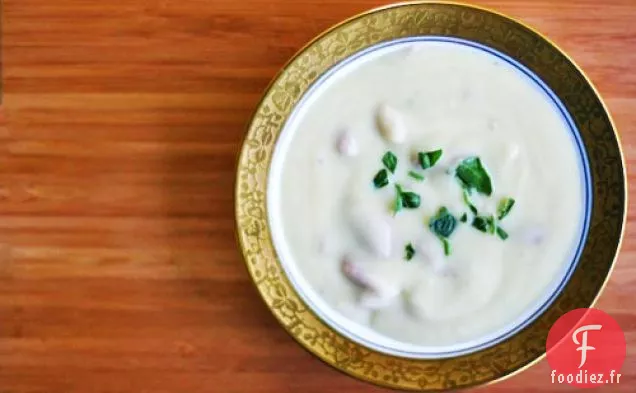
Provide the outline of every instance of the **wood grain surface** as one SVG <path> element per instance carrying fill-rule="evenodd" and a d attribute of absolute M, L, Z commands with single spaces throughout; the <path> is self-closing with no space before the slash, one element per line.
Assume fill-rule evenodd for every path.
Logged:
<path fill-rule="evenodd" d="M 276 323 L 250 283 L 235 241 L 233 210 L 234 168 L 246 124 L 267 83 L 292 54 L 317 33 L 348 16 L 383 3 L 375 0 L 54 0 L 4 0 L 3 47 L 6 126 L 0 128 L 0 393 L 285 392 L 378 392 L 382 389 L 351 379 L 319 361 L 299 347 Z M 479 1 L 533 25 L 552 38 L 585 69 L 606 100 L 618 126 L 630 168 L 636 156 L 636 0 Z M 632 202 L 624 247 L 613 277 L 598 306 L 612 314 L 624 328 L 629 347 L 620 385 L 606 386 L 600 391 L 636 392 L 636 230 Z M 482 391 L 497 392 L 560 392 L 574 389 L 551 384 L 546 361 L 530 370 Z"/>

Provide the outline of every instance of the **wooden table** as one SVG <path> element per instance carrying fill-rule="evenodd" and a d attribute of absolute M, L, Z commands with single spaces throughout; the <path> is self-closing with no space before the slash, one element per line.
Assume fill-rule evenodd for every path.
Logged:
<path fill-rule="evenodd" d="M 4 106 L 8 125 L 0 129 L 0 393 L 141 392 L 376 392 L 382 390 L 340 374 L 305 352 L 278 326 L 250 283 L 234 238 L 233 195 L 235 161 L 249 116 L 269 80 L 291 55 L 317 33 L 344 18 L 383 2 L 372 0 L 139 0 L 117 1 L 67 0 L 4 0 Z M 583 66 L 604 96 L 620 129 L 629 166 L 636 158 L 636 3 L 632 0 L 587 0 L 497 1 L 479 2 L 529 22 L 554 39 Z M 636 241 L 636 228 L 630 221 L 618 267 L 598 306 L 614 315 L 624 329 L 630 346 L 620 385 L 604 387 L 604 391 L 634 392 L 636 383 Z M 555 392 L 573 389 L 551 384 L 546 361 L 527 372 L 485 390 L 495 392 Z"/>

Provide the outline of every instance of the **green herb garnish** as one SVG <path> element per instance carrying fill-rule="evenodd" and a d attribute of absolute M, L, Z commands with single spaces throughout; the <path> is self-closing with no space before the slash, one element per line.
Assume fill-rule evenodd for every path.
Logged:
<path fill-rule="evenodd" d="M 410 177 L 418 181 L 422 181 L 425 179 L 424 176 L 418 173 L 413 171 L 409 171 L 408 174 Z"/>
<path fill-rule="evenodd" d="M 508 215 L 515 203 L 515 200 L 512 198 L 502 198 L 499 203 L 498 205 L 497 212 L 497 220 L 501 220 Z"/>
<path fill-rule="evenodd" d="M 394 153 L 393 154 L 391 151 L 387 151 L 382 158 L 382 162 L 387 169 L 392 173 L 394 173 L 397 166 L 398 160 Z"/>
<path fill-rule="evenodd" d="M 489 232 L 490 234 L 494 234 L 497 226 L 496 223 L 494 216 L 490 215 L 492 216 L 488 216 L 486 220 L 487 220 Z"/>
<path fill-rule="evenodd" d="M 487 223 L 485 217 L 478 216 L 473 219 L 472 226 L 478 230 L 482 232 L 488 232 L 488 228 Z"/>
<path fill-rule="evenodd" d="M 444 252 L 445 255 L 447 256 L 451 254 L 451 246 L 449 241 L 445 238 L 440 238 L 441 241 L 443 246 Z"/>
<path fill-rule="evenodd" d="M 496 232 L 499 237 L 503 240 L 506 240 L 508 237 L 509 236 L 507 232 L 500 227 L 497 227 Z"/>
<path fill-rule="evenodd" d="M 434 234 L 439 238 L 443 246 L 445 255 L 450 255 L 451 251 L 451 247 L 449 242 L 447 239 L 453 232 L 457 225 L 457 219 L 450 213 L 446 207 L 441 207 L 438 211 L 436 215 L 429 220 L 429 227 Z"/>
<path fill-rule="evenodd" d="M 463 223 L 467 222 L 468 217 L 466 213 L 463 213 L 461 217 L 460 216 L 460 221 Z"/>
<path fill-rule="evenodd" d="M 441 157 L 443 152 L 440 148 L 439 150 L 427 152 L 418 152 L 418 160 L 422 169 L 427 169 L 433 167 Z"/>
<path fill-rule="evenodd" d="M 377 188 L 382 188 L 389 184 L 388 173 L 386 169 L 382 169 L 377 173 L 373 179 L 374 186 Z"/>
<path fill-rule="evenodd" d="M 413 257 L 415 253 L 415 250 L 412 244 L 410 243 L 408 243 L 405 247 L 405 259 L 408 261 L 410 261 Z"/>
<path fill-rule="evenodd" d="M 396 184 L 395 186 L 396 192 L 396 198 L 394 204 L 394 215 L 396 214 L 402 209 L 403 205 L 402 193 L 402 189 L 400 185 Z"/>
<path fill-rule="evenodd" d="M 476 215 L 478 214 L 478 210 L 477 209 L 473 204 L 470 199 L 469 192 L 466 190 L 464 190 L 463 195 L 463 200 L 464 202 L 474 215 Z"/>
<path fill-rule="evenodd" d="M 394 212 L 395 214 L 403 208 L 414 209 L 419 207 L 421 202 L 421 198 L 419 194 L 413 192 L 405 191 L 402 188 L 399 184 L 395 184 L 396 192 L 396 198 L 394 204 Z"/>
<path fill-rule="evenodd" d="M 421 199 L 419 195 L 413 192 L 403 192 L 402 195 L 402 201 L 403 207 L 413 209 L 418 208 L 420 205 Z"/>
<path fill-rule="evenodd" d="M 455 170 L 457 178 L 458 178 L 464 188 L 469 191 L 474 189 L 478 192 L 488 196 L 492 195 L 492 185 L 490 177 L 478 157 L 469 157 L 471 158 L 464 159 Z"/>
<path fill-rule="evenodd" d="M 441 207 L 438 211 L 436 215 L 431 218 L 429 222 L 429 227 L 433 233 L 440 237 L 445 238 L 449 237 L 453 232 L 457 225 L 457 219 L 450 213 L 446 207 Z"/>
<path fill-rule="evenodd" d="M 472 226 L 474 227 L 482 232 L 491 234 L 495 232 L 495 224 L 494 217 L 490 216 L 477 216 L 473 219 Z"/>

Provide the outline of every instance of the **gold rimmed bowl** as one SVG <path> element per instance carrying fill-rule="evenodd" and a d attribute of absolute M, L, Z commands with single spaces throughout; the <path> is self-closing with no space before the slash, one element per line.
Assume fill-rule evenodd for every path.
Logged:
<path fill-rule="evenodd" d="M 581 69 L 553 43 L 529 27 L 493 11 L 454 3 L 414 2 L 397 4 L 360 14 L 333 27 L 315 39 L 293 57 L 269 86 L 252 119 L 239 157 L 235 201 L 238 237 L 248 271 L 266 304 L 281 324 L 302 346 L 327 363 L 354 377 L 380 385 L 406 390 L 437 391 L 471 387 L 495 382 L 531 366 L 545 355 L 545 343 L 550 328 L 559 317 L 571 310 L 592 307 L 605 285 L 612 270 L 623 234 L 626 211 L 626 179 L 624 162 L 617 134 L 609 114 L 600 97 Z M 536 82 L 557 105 L 577 141 L 585 174 L 585 221 L 578 250 L 561 283 L 546 301 L 522 322 L 488 342 L 444 353 L 431 353 L 385 346 L 346 327 L 325 311 L 311 295 L 289 258 L 283 258 L 275 240 L 277 228 L 273 226 L 268 207 L 271 167 L 276 155 L 277 144 L 290 118 L 305 104 L 304 100 L 311 91 L 350 60 L 386 46 L 405 41 L 435 40 L 471 46 L 508 62 Z"/>

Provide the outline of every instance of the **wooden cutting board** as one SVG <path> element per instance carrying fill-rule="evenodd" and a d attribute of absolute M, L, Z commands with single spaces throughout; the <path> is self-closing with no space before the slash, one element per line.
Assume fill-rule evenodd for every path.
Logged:
<path fill-rule="evenodd" d="M 282 392 L 377 392 L 382 390 L 346 377 L 306 353 L 279 327 L 251 285 L 235 242 L 233 211 L 234 167 L 246 124 L 265 86 L 284 62 L 308 40 L 335 22 L 383 2 L 371 0 L 144 0 L 113 1 L 63 0 L 4 0 L 3 49 L 6 127 L 0 128 L 0 393 Z M 560 44 L 590 74 L 615 117 L 630 167 L 636 158 L 636 4 L 633 0 L 556 0 L 494 1 L 479 2 L 532 24 Z M 629 346 L 621 384 L 603 388 L 609 392 L 634 392 L 636 379 L 636 231 L 632 206 L 620 262 L 598 306 L 612 314 L 624 328 Z M 551 384 L 546 361 L 532 369 L 483 391 L 500 392 L 559 392 L 573 389 Z"/>

